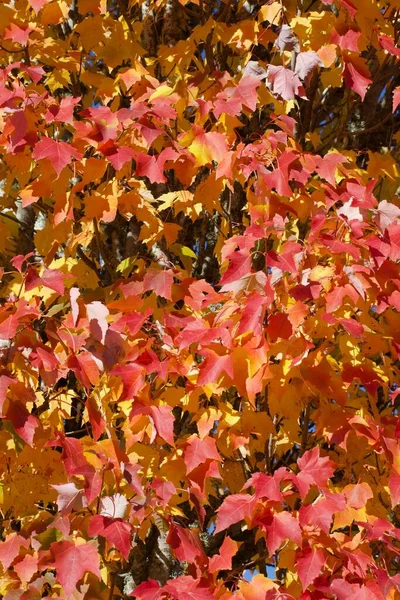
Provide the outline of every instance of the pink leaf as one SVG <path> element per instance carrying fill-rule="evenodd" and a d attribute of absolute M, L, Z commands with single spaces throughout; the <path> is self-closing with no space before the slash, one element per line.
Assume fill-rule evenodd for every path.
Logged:
<path fill-rule="evenodd" d="M 111 545 L 119 550 L 127 561 L 131 548 L 132 526 L 128 523 L 124 521 L 99 515 L 95 515 L 91 517 L 88 529 L 88 533 L 91 538 L 99 535 L 105 538 Z"/>
<path fill-rule="evenodd" d="M 284 100 L 292 100 L 297 95 L 303 98 L 306 98 L 305 91 L 297 74 L 293 71 L 282 66 L 269 65 L 267 71 L 269 83 L 272 85 L 272 91 L 276 94 L 280 95 Z"/>
<path fill-rule="evenodd" d="M 256 497 L 248 494 L 233 494 L 226 497 L 218 510 L 218 514 L 216 524 L 215 534 L 242 520 L 246 517 L 250 519 L 256 504 Z"/>
<path fill-rule="evenodd" d="M 226 536 L 220 548 L 219 553 L 211 557 L 209 561 L 209 570 L 211 573 L 215 573 L 221 570 L 231 570 L 232 566 L 232 558 L 236 553 L 240 544 L 234 541 L 228 536 Z"/>
<path fill-rule="evenodd" d="M 78 546 L 69 541 L 63 541 L 61 542 L 55 542 L 51 544 L 50 549 L 55 561 L 55 565 L 57 573 L 57 578 L 63 588 L 66 595 L 72 594 L 75 589 L 79 581 L 88 570 L 101 580 L 100 567 L 100 557 L 95 547 L 90 543 L 83 544 Z"/>
<path fill-rule="evenodd" d="M 321 570 L 325 563 L 325 557 L 323 552 L 321 549 L 313 550 L 310 548 L 305 548 L 298 556 L 296 561 L 297 571 L 304 591 L 310 586 L 319 575 Z"/>
<path fill-rule="evenodd" d="M 77 159 L 81 159 L 82 155 L 74 147 L 65 142 L 53 140 L 52 138 L 44 137 L 35 145 L 32 155 L 35 160 L 39 160 L 46 159 L 50 161 L 57 174 L 57 178 L 58 178 L 62 170 L 71 163 L 73 157 Z"/>
<path fill-rule="evenodd" d="M 171 293 L 174 275 L 172 269 L 165 270 L 149 269 L 146 273 L 143 281 L 144 285 L 143 290 L 144 292 L 149 291 L 154 291 L 157 295 L 165 298 L 169 300 L 173 299 Z"/>

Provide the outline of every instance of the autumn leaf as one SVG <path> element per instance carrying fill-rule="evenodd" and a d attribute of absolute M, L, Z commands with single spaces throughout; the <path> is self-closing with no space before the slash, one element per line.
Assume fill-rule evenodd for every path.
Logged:
<path fill-rule="evenodd" d="M 90 543 L 78 545 L 69 541 L 63 541 L 59 542 L 53 542 L 50 547 L 54 562 L 57 574 L 57 579 L 63 587 L 65 594 L 71 594 L 75 589 L 77 584 L 82 578 L 86 572 L 90 572 L 100 579 L 101 576 L 99 566 L 99 556 L 95 546 Z"/>
<path fill-rule="evenodd" d="M 58 178 L 64 168 L 72 162 L 72 158 L 79 159 L 83 156 L 75 148 L 63 141 L 57 141 L 47 137 L 43 137 L 35 146 L 32 155 L 35 160 L 40 160 L 47 159 L 52 165 L 56 173 Z"/>
<path fill-rule="evenodd" d="M 280 96 L 285 100 L 290 100 L 294 99 L 296 95 L 306 99 L 305 91 L 297 74 L 293 71 L 283 66 L 268 65 L 267 75 L 268 81 L 271 85 L 274 93 Z"/>
<path fill-rule="evenodd" d="M 325 557 L 323 551 L 320 549 L 305 548 L 297 557 L 296 564 L 299 576 L 303 589 L 306 590 L 314 581 L 318 577 L 325 562 Z"/>

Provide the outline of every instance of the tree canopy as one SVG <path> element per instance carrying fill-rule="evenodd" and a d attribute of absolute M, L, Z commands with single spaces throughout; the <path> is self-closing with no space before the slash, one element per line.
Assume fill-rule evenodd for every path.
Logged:
<path fill-rule="evenodd" d="M 400 256 L 399 144 L 400 140 L 400 0 L 12 0 L 0 3 L 0 288 L 0 597 L 6 600 L 37 600 L 44 597 L 83 600 L 293 600 L 398 600 L 400 596 L 400 446 L 399 442 Z"/>

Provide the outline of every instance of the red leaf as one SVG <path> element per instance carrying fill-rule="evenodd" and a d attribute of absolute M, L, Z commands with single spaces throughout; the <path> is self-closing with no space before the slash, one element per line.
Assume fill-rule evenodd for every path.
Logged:
<path fill-rule="evenodd" d="M 399 105 L 400 103 L 400 86 L 393 90 L 393 105 L 392 112 L 394 113 Z"/>
<path fill-rule="evenodd" d="M 333 518 L 335 512 L 343 510 L 346 508 L 346 502 L 343 494 L 326 494 L 326 496 L 320 497 L 310 505 L 304 505 L 300 508 L 299 515 L 299 519 L 301 526 L 311 525 L 314 527 L 318 527 L 323 531 L 328 534 L 330 530 Z"/>
<path fill-rule="evenodd" d="M 76 376 L 86 388 L 90 388 L 92 385 L 96 385 L 99 381 L 99 369 L 91 353 L 86 351 L 83 351 L 76 355 L 71 355 L 68 359 L 67 363 L 69 368 L 74 371 Z"/>
<path fill-rule="evenodd" d="M 264 181 L 271 189 L 275 188 L 279 195 L 287 196 L 292 196 L 292 191 L 289 185 L 289 167 L 297 158 L 297 154 L 291 151 L 285 151 L 278 157 L 277 166 L 272 172 L 267 172 L 263 174 Z"/>
<path fill-rule="evenodd" d="M 173 432 L 174 420 L 174 416 L 172 413 L 172 407 L 165 405 L 161 405 L 159 406 L 150 406 L 149 413 L 154 423 L 158 435 L 166 441 L 169 445 L 174 445 L 174 436 Z"/>
<path fill-rule="evenodd" d="M 228 93 L 230 97 L 236 99 L 236 98 L 240 100 L 241 104 L 245 106 L 252 111 L 256 110 L 257 103 L 257 99 L 258 101 L 256 90 L 260 85 L 260 81 L 258 78 L 254 77 L 243 76 L 240 80 L 238 85 L 231 94 Z"/>
<path fill-rule="evenodd" d="M 317 157 L 316 171 L 320 177 L 324 179 L 330 183 L 334 188 L 336 185 L 336 180 L 335 176 L 338 165 L 346 161 L 346 158 L 341 154 L 334 152 L 327 154 L 323 157 Z"/>
<path fill-rule="evenodd" d="M 351 318 L 343 318 L 339 319 L 339 321 L 346 330 L 347 332 L 356 337 L 359 337 L 363 335 L 364 329 L 363 325 L 356 320 Z"/>
<path fill-rule="evenodd" d="M 149 269 L 146 273 L 144 277 L 143 284 L 144 284 L 143 289 L 144 292 L 150 291 L 154 291 L 157 295 L 165 298 L 169 300 L 173 299 L 171 293 L 174 275 L 172 269 L 165 270 Z"/>
<path fill-rule="evenodd" d="M 0 324 L 0 340 L 10 340 L 15 337 L 18 327 L 19 323 L 18 318 L 16 314 L 11 314 L 4 320 Z"/>
<path fill-rule="evenodd" d="M 78 546 L 69 541 L 64 541 L 60 542 L 55 542 L 51 544 L 50 549 L 55 561 L 55 565 L 57 573 L 57 579 L 62 586 L 66 595 L 72 594 L 76 587 L 78 582 L 84 575 L 88 571 L 94 574 L 99 579 L 101 579 L 100 568 L 100 557 L 94 545 L 88 543 Z"/>
<path fill-rule="evenodd" d="M 48 137 L 43 137 L 35 146 L 32 155 L 35 160 L 39 160 L 46 159 L 50 161 L 57 174 L 57 179 L 61 172 L 67 165 L 71 163 L 72 157 L 79 159 L 83 156 L 72 146 L 64 142 L 54 140 Z"/>
<path fill-rule="evenodd" d="M 150 579 L 138 585 L 129 595 L 134 597 L 138 600 L 159 600 L 164 594 L 162 589 L 157 581 Z"/>
<path fill-rule="evenodd" d="M 199 376 L 197 382 L 199 386 L 214 382 L 217 383 L 221 376 L 222 372 L 225 372 L 229 377 L 233 378 L 233 370 L 232 355 L 229 354 L 221 356 L 212 350 L 210 349 L 206 349 L 201 352 L 206 358 L 200 366 Z"/>
<path fill-rule="evenodd" d="M 25 442 L 31 446 L 33 445 L 33 440 L 35 431 L 39 424 L 39 420 L 29 412 L 24 404 L 19 401 L 15 400 L 10 402 L 7 410 L 6 417 L 13 425 L 16 432 Z"/>
<path fill-rule="evenodd" d="M 208 588 L 204 587 L 199 580 L 195 580 L 190 576 L 181 576 L 174 579 L 168 580 L 163 589 L 173 596 L 174 600 L 215 600 L 215 596 L 210 592 Z"/>
<path fill-rule="evenodd" d="M 137 154 L 135 158 L 136 162 L 136 176 L 147 176 L 151 183 L 166 183 L 167 180 L 164 174 L 165 164 L 167 161 L 176 160 L 178 157 L 178 153 L 171 148 L 165 148 L 158 156 L 142 154 Z"/>
<path fill-rule="evenodd" d="M 383 34 L 382 33 L 379 37 L 379 43 L 384 50 L 393 56 L 400 57 L 400 48 L 395 45 L 393 38 L 387 35 Z"/>
<path fill-rule="evenodd" d="M 361 36 L 361 32 L 355 29 L 347 28 L 344 24 L 338 23 L 331 33 L 331 43 L 339 46 L 343 50 L 347 50 L 359 54 L 360 50 L 358 46 L 358 41 Z"/>
<path fill-rule="evenodd" d="M 7 28 L 4 33 L 4 39 L 9 39 L 16 43 L 21 44 L 23 46 L 27 46 L 29 35 L 35 30 L 29 26 L 20 27 L 12 22 Z"/>
<path fill-rule="evenodd" d="M 92 429 L 93 437 L 96 442 L 104 431 L 106 427 L 106 422 L 101 413 L 94 398 L 91 396 L 89 396 L 86 401 L 85 406 L 87 410 L 89 419 Z"/>
<path fill-rule="evenodd" d="M 331 478 L 334 472 L 334 463 L 327 457 L 320 457 L 320 450 L 318 446 L 306 452 L 297 462 L 300 469 L 300 472 L 294 479 L 302 498 L 304 498 L 312 484 L 316 485 L 323 489 L 327 486 L 328 479 Z"/>
<path fill-rule="evenodd" d="M 64 293 L 64 281 L 65 275 L 59 271 L 55 270 L 45 269 L 40 276 L 35 268 L 28 268 L 25 281 L 25 290 L 29 291 L 37 287 L 42 286 L 46 287 L 53 290 L 62 296 Z"/>
<path fill-rule="evenodd" d="M 370 73 L 367 68 L 363 68 L 363 73 L 357 69 L 361 68 L 350 62 L 345 62 L 343 74 L 346 86 L 354 91 L 364 100 L 367 88 L 373 81 L 366 75 Z"/>
<path fill-rule="evenodd" d="M 256 292 L 254 292 L 247 301 L 241 317 L 238 331 L 238 335 L 241 335 L 245 333 L 251 332 L 255 335 L 262 335 L 264 321 L 267 304 L 271 302 L 266 296 L 262 296 Z"/>
<path fill-rule="evenodd" d="M 209 570 L 211 573 L 215 573 L 221 570 L 230 570 L 232 567 L 232 558 L 236 553 L 240 544 L 234 541 L 228 536 L 226 536 L 220 548 L 219 553 L 213 556 L 209 560 Z"/>
<path fill-rule="evenodd" d="M 5 540 L 0 542 L 0 561 L 2 564 L 5 572 L 13 562 L 18 555 L 21 546 L 25 548 L 29 548 L 29 540 L 26 539 L 18 534 L 14 532 L 8 535 Z"/>
<path fill-rule="evenodd" d="M 313 550 L 310 548 L 305 548 L 298 556 L 296 560 L 297 571 L 304 591 L 310 586 L 319 575 L 321 570 L 325 563 L 325 557 L 323 551 L 320 549 Z"/>
<path fill-rule="evenodd" d="M 244 486 L 243 489 L 248 489 L 249 487 L 253 487 L 255 491 L 255 495 L 257 499 L 262 498 L 266 498 L 273 501 L 280 502 L 283 500 L 282 493 L 280 489 L 280 478 L 275 471 L 274 476 L 267 475 L 263 473 L 254 473 L 249 479 Z"/>
<path fill-rule="evenodd" d="M 217 449 L 215 440 L 210 437 L 200 440 L 200 438 L 193 434 L 189 439 L 184 452 L 184 460 L 186 465 L 187 473 L 189 473 L 200 464 L 208 460 L 212 460 L 221 461 L 221 458 Z"/>
<path fill-rule="evenodd" d="M 84 110 L 79 113 L 83 116 L 90 119 L 95 125 L 89 136 L 96 141 L 101 142 L 105 142 L 116 138 L 120 123 L 117 114 L 111 111 L 111 109 L 107 106 L 99 106 L 97 107 L 91 107 Z"/>
<path fill-rule="evenodd" d="M 396 505 L 400 503 L 400 475 L 395 471 L 393 471 L 389 478 L 389 487 L 391 498 L 392 507 L 394 508 Z"/>
<path fill-rule="evenodd" d="M 179 561 L 184 561 L 189 563 L 193 563 L 197 557 L 204 554 L 200 541 L 193 531 L 184 528 L 176 524 L 172 523 L 170 526 L 169 533 L 166 541 L 172 548 L 174 554 Z"/>
<path fill-rule="evenodd" d="M 8 390 L 11 384 L 16 383 L 16 379 L 9 377 L 5 375 L 1 375 L 0 378 L 0 415 L 2 415 L 3 408 L 4 402 L 5 402 Z"/>
<path fill-rule="evenodd" d="M 368 500 L 373 498 L 373 493 L 370 487 L 367 483 L 357 483 L 359 484 L 345 486 L 344 491 L 345 495 L 348 505 L 356 509 L 364 508 Z M 389 489 L 390 487 L 390 478 L 389 480 Z"/>
<path fill-rule="evenodd" d="M 127 561 L 131 548 L 132 526 L 128 523 L 119 519 L 115 519 L 99 515 L 95 515 L 91 517 L 88 529 L 88 533 L 91 538 L 99 535 L 107 539 L 109 543 L 120 551 Z"/>
<path fill-rule="evenodd" d="M 302 540 L 300 527 L 298 522 L 294 516 L 288 512 L 284 511 L 279 513 L 275 513 L 272 518 L 272 523 L 271 523 L 265 527 L 267 535 L 267 546 L 270 555 L 273 555 L 280 546 L 284 540 L 288 539 L 295 542 L 300 546 Z"/>
<path fill-rule="evenodd" d="M 123 390 L 120 398 L 118 399 L 121 401 L 133 399 L 143 387 L 144 383 L 144 371 L 143 367 L 134 363 L 129 363 L 129 364 L 117 366 L 111 372 L 112 375 L 120 376 L 123 386 Z"/>
<path fill-rule="evenodd" d="M 218 510 L 218 514 L 216 523 L 215 534 L 242 520 L 246 517 L 251 519 L 256 502 L 256 497 L 248 494 L 232 494 L 234 495 L 227 496 Z"/>
<path fill-rule="evenodd" d="M 137 153 L 131 148 L 123 146 L 118 147 L 114 147 L 114 152 L 105 154 L 116 171 L 118 171 L 123 168 L 124 165 L 129 162 L 137 156 Z"/>
<path fill-rule="evenodd" d="M 251 272 L 251 256 L 248 251 L 244 250 L 239 250 L 229 255 L 229 259 L 230 263 L 228 268 L 223 275 L 219 283 L 222 286 L 236 281 Z"/>

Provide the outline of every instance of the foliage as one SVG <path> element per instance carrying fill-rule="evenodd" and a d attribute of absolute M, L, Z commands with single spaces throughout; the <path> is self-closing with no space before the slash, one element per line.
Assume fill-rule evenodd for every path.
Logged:
<path fill-rule="evenodd" d="M 16 0 L 0 3 L 1 213 L 0 397 L 1 597 L 7 600 L 36 600 L 43 597 L 81 599 L 279 600 L 380 600 L 400 598 L 400 426 L 399 417 L 400 288 L 399 117 L 400 91 L 399 0 L 247 0 Z"/>

